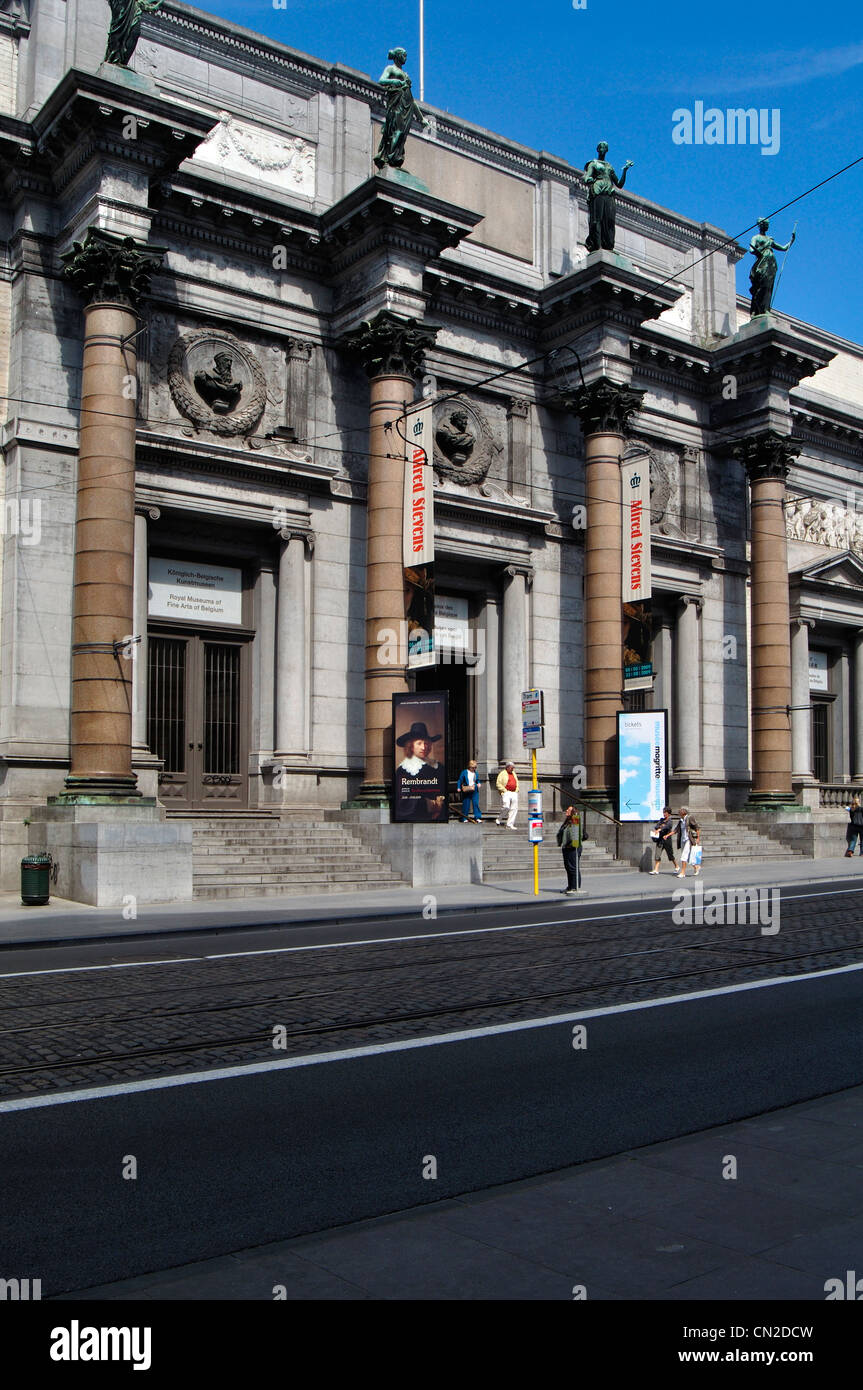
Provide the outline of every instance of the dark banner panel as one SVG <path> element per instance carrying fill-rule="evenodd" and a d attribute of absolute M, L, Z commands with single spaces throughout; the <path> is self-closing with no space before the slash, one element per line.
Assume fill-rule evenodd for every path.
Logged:
<path fill-rule="evenodd" d="M 447 691 L 393 694 L 393 735 L 394 739 L 393 818 L 395 822 L 447 822 L 449 813 L 447 791 Z"/>

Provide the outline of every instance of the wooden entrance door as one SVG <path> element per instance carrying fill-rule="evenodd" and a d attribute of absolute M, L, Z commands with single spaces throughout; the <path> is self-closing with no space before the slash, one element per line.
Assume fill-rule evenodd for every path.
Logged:
<path fill-rule="evenodd" d="M 151 633 L 148 638 L 148 740 L 151 751 L 165 763 L 159 777 L 159 796 L 167 806 L 177 809 L 242 809 L 248 804 L 247 748 L 248 702 L 246 692 L 247 642 L 206 636 L 175 636 Z"/>

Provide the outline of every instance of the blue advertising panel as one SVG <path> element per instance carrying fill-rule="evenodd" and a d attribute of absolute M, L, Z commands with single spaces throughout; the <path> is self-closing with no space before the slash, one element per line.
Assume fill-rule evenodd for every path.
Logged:
<path fill-rule="evenodd" d="M 618 819 L 622 822 L 647 822 L 659 820 L 667 800 L 667 711 L 663 710 L 618 713 Z"/>

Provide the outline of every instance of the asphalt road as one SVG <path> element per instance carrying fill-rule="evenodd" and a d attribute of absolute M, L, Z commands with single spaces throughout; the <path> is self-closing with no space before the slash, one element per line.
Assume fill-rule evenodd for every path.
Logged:
<path fill-rule="evenodd" d="M 312 949 L 291 930 L 167 943 L 128 943 L 107 955 L 105 946 L 4 953 L 0 1045 L 0 1275 L 41 1278 L 46 1296 L 419 1204 L 665 1139 L 863 1082 L 860 891 L 809 888 L 782 896 L 780 931 L 765 936 L 758 925 L 677 925 L 667 909 L 543 908 L 512 923 L 467 915 L 464 924 L 406 921 L 404 934 L 387 921 L 378 940 L 349 944 L 342 929 L 328 945 L 314 928 Z M 586 1047 L 573 1048 L 573 1014 L 587 1026 Z M 273 1027 L 284 1027 L 286 1048 L 273 1048 Z M 422 1177 L 430 1155 L 437 1161 L 437 1179 Z M 130 1155 L 137 1161 L 137 1178 L 124 1179 Z"/>

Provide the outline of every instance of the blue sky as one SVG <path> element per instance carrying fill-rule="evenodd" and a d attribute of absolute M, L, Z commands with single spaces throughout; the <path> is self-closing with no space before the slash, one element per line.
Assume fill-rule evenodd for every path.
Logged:
<path fill-rule="evenodd" d="M 635 161 L 626 185 L 636 192 L 733 235 L 863 153 L 863 8 L 859 0 L 761 5 L 735 0 L 708 7 L 689 0 L 588 0 L 586 9 L 573 9 L 573 0 L 541 0 L 533 6 L 502 0 L 426 0 L 426 102 L 537 149 L 546 149 L 582 168 L 602 137 L 618 171 L 627 157 Z M 857 342 L 863 341 L 863 163 L 776 218 L 770 232 L 785 243 L 796 220 L 798 238 L 778 291 L 775 307 Z M 379 76 L 389 47 L 400 44 L 409 50 L 407 68 L 419 93 L 418 0 L 288 0 L 284 10 L 265 0 L 214 0 L 200 7 L 315 56 Z M 676 144 L 672 139 L 674 110 L 694 110 L 698 101 L 708 108 L 750 107 L 779 112 L 779 149 L 763 155 L 758 144 Z M 738 266 L 738 290 L 748 294 L 749 255 Z"/>

